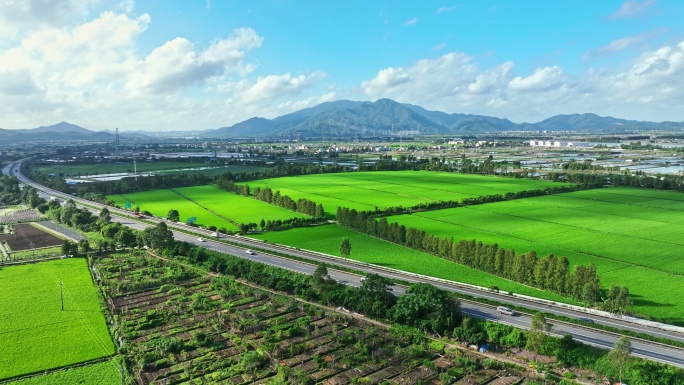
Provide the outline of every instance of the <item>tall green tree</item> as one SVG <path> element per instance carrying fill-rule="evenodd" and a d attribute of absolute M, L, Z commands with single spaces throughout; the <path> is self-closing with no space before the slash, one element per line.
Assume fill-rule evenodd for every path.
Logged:
<path fill-rule="evenodd" d="M 178 211 L 174 209 L 170 209 L 167 214 L 167 219 L 170 221 L 175 222 L 179 221 L 180 218 L 179 213 Z"/>
<path fill-rule="evenodd" d="M 27 187 L 26 190 L 23 200 L 25 204 L 32 208 L 34 208 L 44 202 L 44 200 L 43 200 L 39 197 L 36 189 L 32 187 Z"/>
<path fill-rule="evenodd" d="M 161 251 L 172 244 L 174 239 L 172 231 L 168 229 L 168 228 L 165 222 L 160 222 L 155 226 L 146 228 L 142 233 L 142 239 L 145 245 L 154 249 Z"/>
<path fill-rule="evenodd" d="M 64 240 L 63 244 L 62 245 L 61 250 L 64 255 L 68 255 L 72 254 L 74 243 L 68 240 Z"/>
<path fill-rule="evenodd" d="M 619 286 L 611 285 L 607 292 L 607 297 L 604 301 L 603 305 L 604 309 L 612 313 L 625 313 L 627 306 L 631 305 L 631 300 L 628 287 L 624 286 Z"/>
<path fill-rule="evenodd" d="M 437 288 L 431 285 L 422 283 L 411 284 L 405 295 L 400 297 L 390 313 L 390 317 L 393 321 L 418 328 L 424 331 L 440 334 L 447 330 L 452 330 L 458 323 L 460 319 L 460 302 L 448 292 Z"/>
<path fill-rule="evenodd" d="M 622 383 L 623 373 L 624 368 L 628 364 L 631 359 L 632 347 L 631 342 L 628 337 L 622 336 L 615 344 L 613 349 L 608 353 L 607 357 L 610 363 L 619 369 L 619 382 Z"/>
<path fill-rule="evenodd" d="M 111 220 L 111 215 L 109 210 L 105 207 L 103 207 L 99 214 L 97 222 L 101 226 L 110 222 Z"/>
<path fill-rule="evenodd" d="M 80 253 L 85 254 L 87 254 L 91 249 L 91 247 L 89 241 L 86 239 L 82 239 L 78 241 L 77 245 L 77 249 Z"/>
<path fill-rule="evenodd" d="M 352 248 L 350 241 L 348 237 L 344 237 L 341 242 L 340 245 L 340 251 L 341 255 L 348 258 L 351 252 L 351 246 Z"/>
<path fill-rule="evenodd" d="M 334 279 L 330 276 L 326 264 L 319 264 L 311 277 L 312 285 L 319 293 L 325 293 L 336 283 Z"/>
<path fill-rule="evenodd" d="M 476 320 L 469 317 L 464 317 L 460 325 L 453 330 L 453 336 L 460 341 L 465 341 L 471 344 L 477 344 L 485 339 L 485 334 L 482 328 L 482 324 Z"/>
<path fill-rule="evenodd" d="M 548 323 L 545 317 L 541 312 L 537 312 L 532 316 L 529 333 L 528 331 L 527 347 L 535 352 L 535 359 L 546 339 L 548 333 L 550 333 L 552 329 L 552 325 Z"/>
<path fill-rule="evenodd" d="M 372 317 L 382 317 L 386 315 L 389 310 L 396 302 L 396 296 L 393 295 L 391 287 L 392 285 L 391 279 L 372 273 L 366 276 L 363 280 L 360 287 L 358 298 L 355 305 L 357 310 Z"/>

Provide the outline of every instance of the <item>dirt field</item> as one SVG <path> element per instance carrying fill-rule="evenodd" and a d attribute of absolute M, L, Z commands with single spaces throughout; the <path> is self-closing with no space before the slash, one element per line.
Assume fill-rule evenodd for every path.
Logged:
<path fill-rule="evenodd" d="M 63 243 L 62 239 L 28 224 L 17 224 L 13 226 L 14 228 L 14 233 L 0 235 L 0 241 L 6 241 L 11 251 L 15 252 L 52 246 L 57 246 Z"/>

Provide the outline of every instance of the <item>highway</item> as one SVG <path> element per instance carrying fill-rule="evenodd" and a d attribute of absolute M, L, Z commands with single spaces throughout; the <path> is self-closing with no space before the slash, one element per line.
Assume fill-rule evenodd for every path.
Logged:
<path fill-rule="evenodd" d="M 538 303 L 534 301 L 494 292 L 478 290 L 453 282 L 442 281 L 372 265 L 281 245 L 267 243 L 239 236 L 220 235 L 221 240 L 212 239 L 210 231 L 167 222 L 168 227 L 173 230 L 175 239 L 184 241 L 210 249 L 304 274 L 312 274 L 316 267 L 315 263 L 325 262 L 328 266 L 331 277 L 339 282 L 354 286 L 360 286 L 361 276 L 334 269 L 333 265 L 368 273 L 373 273 L 411 283 L 424 282 L 446 290 L 492 300 L 533 310 L 537 310 L 573 318 L 591 318 L 594 322 L 618 328 L 684 342 L 684 334 L 631 323 L 617 319 L 597 316 L 585 313 Z M 552 333 L 561 336 L 569 333 L 577 341 L 607 349 L 611 348 L 620 336 L 588 327 L 556 321 L 552 321 L 553 329 Z M 684 368 L 684 349 L 673 347 L 632 338 L 633 355 Z M 463 300 L 462 311 L 469 315 L 526 329 L 529 328 L 531 316 L 524 314 L 514 316 L 500 315 L 493 306 Z M 104 205 L 70 196 L 61 192 L 52 190 L 29 180 L 18 171 L 18 163 L 3 167 L 3 172 L 18 177 L 22 183 L 33 186 L 40 191 L 44 197 L 55 196 L 65 199 L 73 199 L 77 204 L 89 206 L 96 212 Z M 106 206 L 112 214 L 112 219 L 135 229 L 142 229 L 151 225 L 128 217 L 129 212 Z M 312 261 L 312 263 L 302 262 L 267 253 L 268 251 L 294 256 Z M 393 286 L 394 294 L 401 294 L 405 289 L 400 286 Z M 244 251 L 248 248 L 260 250 L 252 256 Z M 160 222 L 160 218 L 146 218 L 150 222 Z M 234 246 L 219 241 L 226 240 L 240 245 Z M 193 231 L 197 235 L 192 235 L 176 230 Z M 202 237 L 205 241 L 200 241 L 197 237 Z"/>

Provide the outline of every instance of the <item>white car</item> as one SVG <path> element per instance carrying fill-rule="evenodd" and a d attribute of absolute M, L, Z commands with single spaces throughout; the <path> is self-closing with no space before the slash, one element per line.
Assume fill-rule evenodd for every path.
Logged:
<path fill-rule="evenodd" d="M 248 249 L 245 250 L 245 251 L 247 254 L 254 255 L 257 253 L 252 250 Z"/>
<path fill-rule="evenodd" d="M 201 237 L 200 237 L 196 239 L 200 242 L 205 242 L 205 239 Z"/>
<path fill-rule="evenodd" d="M 512 316 L 516 314 L 513 310 L 507 307 L 503 306 L 499 306 L 498 308 L 497 306 L 497 311 L 501 314 L 509 315 Z"/>

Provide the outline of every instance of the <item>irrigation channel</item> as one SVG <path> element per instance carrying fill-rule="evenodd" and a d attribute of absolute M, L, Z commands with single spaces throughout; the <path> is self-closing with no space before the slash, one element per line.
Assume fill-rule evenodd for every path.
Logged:
<path fill-rule="evenodd" d="M 169 228 L 173 230 L 175 239 L 243 258 L 305 274 L 313 274 L 317 263 L 323 262 L 330 266 L 329 271 L 332 277 L 339 282 L 360 287 L 362 276 L 334 269 L 335 266 L 367 273 L 373 273 L 410 283 L 424 282 L 446 290 L 528 309 L 532 311 L 540 311 L 570 318 L 588 318 L 588 312 L 568 308 L 562 304 L 482 290 L 464 284 L 423 276 L 323 254 L 255 240 L 238 236 L 221 235 L 221 239 L 212 239 L 210 231 L 166 222 Z M 3 172 L 17 177 L 20 181 L 37 189 L 46 197 L 55 196 L 65 199 L 73 199 L 76 204 L 84 206 L 96 213 L 104 207 L 108 208 L 112 214 L 112 220 L 135 229 L 140 230 L 164 220 L 160 218 L 147 218 L 143 221 L 132 218 L 129 212 L 75 197 L 40 185 L 26 178 L 20 171 L 21 163 L 17 162 L 4 168 Z M 570 334 L 576 341 L 606 349 L 611 349 L 621 335 L 584 326 L 552 320 L 553 333 L 557 335 Z M 639 339 L 632 338 L 633 354 L 636 356 L 684 368 L 684 349 Z M 594 314 L 590 316 L 594 323 L 680 342 L 684 342 L 684 333 L 631 322 L 615 317 L 606 317 Z M 530 314 L 523 314 L 513 317 L 499 314 L 494 306 L 468 301 L 462 301 L 462 310 L 469 315 L 529 330 L 531 318 Z M 246 248 L 260 250 L 255 255 L 244 252 Z M 393 290 L 398 294 L 403 291 L 402 287 L 396 285 Z M 288 255 L 298 260 L 278 256 L 269 252 Z M 198 241 L 197 236 L 206 237 L 204 242 Z M 302 258 L 312 262 L 301 262 Z"/>

